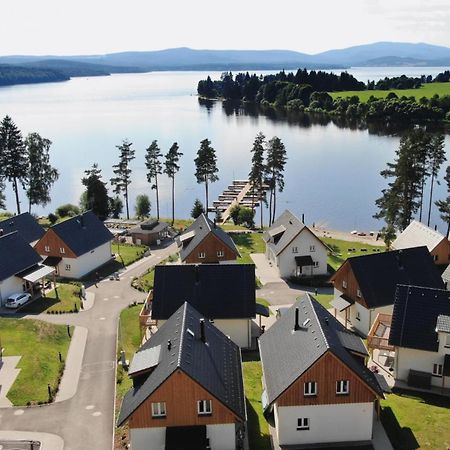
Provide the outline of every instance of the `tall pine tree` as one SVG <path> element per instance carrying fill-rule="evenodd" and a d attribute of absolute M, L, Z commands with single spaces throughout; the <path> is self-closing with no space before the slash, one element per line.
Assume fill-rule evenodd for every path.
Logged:
<path fill-rule="evenodd" d="M 284 168 L 287 160 L 285 147 L 281 140 L 275 136 L 268 142 L 267 151 L 267 159 L 266 168 L 267 180 L 269 185 L 270 191 L 269 223 L 270 226 L 274 222 L 276 213 L 276 192 L 282 192 L 284 188 Z"/>
<path fill-rule="evenodd" d="M 171 180 L 172 186 L 172 227 L 175 219 L 175 174 L 179 171 L 180 167 L 178 163 L 183 153 L 179 151 L 179 146 L 175 141 L 165 156 L 165 163 L 164 173 L 168 175 Z"/>
<path fill-rule="evenodd" d="M 85 176 L 82 180 L 82 184 L 87 188 L 84 194 L 85 208 L 92 210 L 93 213 L 97 215 L 99 219 L 103 221 L 108 217 L 110 210 L 110 201 L 106 187 L 106 183 L 102 181 L 102 175 L 97 163 L 94 163 L 91 169 L 85 170 Z"/>
<path fill-rule="evenodd" d="M 447 192 L 449 195 L 443 200 L 439 200 L 435 202 L 435 203 L 439 210 L 441 219 L 447 224 L 447 231 L 446 235 L 447 239 L 450 233 L 450 166 L 448 166 L 446 170 L 446 174 L 444 178 L 446 182 L 447 186 Z"/>
<path fill-rule="evenodd" d="M 445 152 L 444 147 L 444 134 L 437 134 L 432 136 L 431 141 L 430 150 L 427 156 L 429 171 L 430 175 L 431 173 L 430 189 L 429 208 L 428 213 L 427 224 L 429 227 L 430 223 L 432 205 L 434 182 L 440 184 L 439 180 L 436 179 L 438 175 L 441 166 L 446 160 Z"/>
<path fill-rule="evenodd" d="M 157 143 L 157 140 L 154 140 L 151 144 L 146 150 L 145 160 L 146 167 L 148 171 L 147 174 L 147 180 L 151 185 L 151 189 L 156 191 L 156 205 L 157 219 L 159 220 L 160 216 L 159 211 L 159 196 L 158 179 L 158 175 L 162 173 L 162 165 L 160 159 L 162 155 Z"/>
<path fill-rule="evenodd" d="M 261 230 L 263 227 L 263 210 L 264 192 L 263 188 L 265 171 L 264 159 L 265 145 L 265 135 L 261 132 L 259 132 L 255 139 L 252 150 L 252 163 L 251 170 L 248 176 L 252 191 L 252 209 L 256 193 L 257 198 L 260 203 L 260 220 Z"/>

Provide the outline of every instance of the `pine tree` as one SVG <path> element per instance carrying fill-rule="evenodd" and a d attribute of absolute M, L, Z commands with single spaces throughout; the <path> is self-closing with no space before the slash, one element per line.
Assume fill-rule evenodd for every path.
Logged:
<path fill-rule="evenodd" d="M 446 160 L 445 152 L 444 147 L 444 134 L 437 134 L 432 136 L 429 154 L 427 156 L 429 171 L 431 175 L 430 190 L 429 206 L 427 222 L 427 226 L 431 225 L 430 224 L 431 212 L 432 207 L 433 189 L 435 180 L 439 172 L 441 166 Z M 439 186 L 440 182 L 437 179 L 436 182 Z"/>
<path fill-rule="evenodd" d="M 117 194 L 123 193 L 125 201 L 126 207 L 127 219 L 129 219 L 129 210 L 128 187 L 131 182 L 131 173 L 132 171 L 129 166 L 130 162 L 135 158 L 135 151 L 131 147 L 132 143 L 125 139 L 120 146 L 115 146 L 120 150 L 119 163 L 113 166 L 113 173 L 117 176 L 110 179 L 111 184 L 114 188 L 114 192 Z"/>
<path fill-rule="evenodd" d="M 26 190 L 26 194 L 29 200 L 29 212 L 31 212 L 32 205 L 40 205 L 45 206 L 51 201 L 50 194 L 50 190 L 52 186 L 57 180 L 59 176 L 57 169 L 51 166 L 49 151 L 52 143 L 49 139 L 43 138 L 37 133 L 30 133 L 25 139 L 24 143 L 28 162 L 27 174 L 24 181 L 24 185 Z"/>
<path fill-rule="evenodd" d="M 196 199 L 194 203 L 193 207 L 191 211 L 191 217 L 195 219 L 198 218 L 201 214 L 205 213 L 205 209 L 203 205 L 199 199 Z"/>
<path fill-rule="evenodd" d="M 194 161 L 196 166 L 196 171 L 195 175 L 198 183 L 204 183 L 205 185 L 206 208 L 205 209 L 207 215 L 208 213 L 208 189 L 209 183 L 213 183 L 219 179 L 217 175 L 218 170 L 217 165 L 217 160 L 214 148 L 210 146 L 211 142 L 207 139 L 201 140 L 201 145 L 197 153 L 197 156 Z"/>
<path fill-rule="evenodd" d="M 450 166 L 448 166 L 446 170 L 446 174 L 444 178 L 447 184 L 447 191 L 448 195 L 445 200 L 439 200 L 435 202 L 435 203 L 439 210 L 441 219 L 447 224 L 447 231 L 446 235 L 448 239 L 450 232 Z"/>
<path fill-rule="evenodd" d="M 145 156 L 147 172 L 147 180 L 151 185 L 151 189 L 156 191 L 156 205 L 157 219 L 159 220 L 160 217 L 159 212 L 159 196 L 158 179 L 158 175 L 162 173 L 162 165 L 160 161 L 160 158 L 162 155 L 157 143 L 157 140 L 154 140 L 151 144 L 146 150 L 146 156 Z"/>
<path fill-rule="evenodd" d="M 285 146 L 279 138 L 275 136 L 269 141 L 267 149 L 267 157 L 266 170 L 270 191 L 270 213 L 269 226 L 274 222 L 276 213 L 276 192 L 282 192 L 284 188 L 284 169 L 287 159 Z"/>
<path fill-rule="evenodd" d="M 175 141 L 165 156 L 165 163 L 164 173 L 168 175 L 171 180 L 172 184 L 172 227 L 175 219 L 175 174 L 179 171 L 180 167 L 178 163 L 183 153 L 179 151 L 179 146 Z"/>
<path fill-rule="evenodd" d="M 20 214 L 19 185 L 24 183 L 27 175 L 28 163 L 21 132 L 9 116 L 5 116 L 0 125 L 0 169 L 2 177 L 6 178 L 12 185 L 16 199 L 17 213 Z"/>
<path fill-rule="evenodd" d="M 104 220 L 108 217 L 110 210 L 110 201 L 106 187 L 106 183 L 102 181 L 102 175 L 97 163 L 94 163 L 91 169 L 85 170 L 85 176 L 82 180 L 82 184 L 86 187 L 86 191 L 83 193 L 84 197 L 84 203 L 83 208 L 87 210 L 92 210 L 92 212 L 98 216 L 100 220 Z"/>
<path fill-rule="evenodd" d="M 260 214 L 261 230 L 263 227 L 263 198 L 264 192 L 263 187 L 265 171 L 264 158 L 265 135 L 261 132 L 259 132 L 255 139 L 252 150 L 252 165 L 251 170 L 248 176 L 252 191 L 252 210 L 254 207 L 254 202 L 255 192 L 257 193 L 260 204 Z"/>

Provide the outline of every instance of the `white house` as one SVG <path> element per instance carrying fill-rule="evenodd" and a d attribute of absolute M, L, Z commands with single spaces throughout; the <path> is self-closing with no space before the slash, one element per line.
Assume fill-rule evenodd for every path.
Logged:
<path fill-rule="evenodd" d="M 314 233 L 293 214 L 287 209 L 272 225 L 264 234 L 263 238 L 266 243 L 266 257 L 279 271 L 280 277 L 287 278 L 291 276 L 305 276 L 322 275 L 327 273 L 327 256 L 329 249 Z"/>
<path fill-rule="evenodd" d="M 187 264 L 171 265 L 156 266 L 155 270 L 153 296 L 150 307 L 152 320 L 157 322 L 158 328 L 185 302 L 189 303 L 210 320 L 214 321 L 215 326 L 242 348 L 250 348 L 252 344 L 251 324 L 256 315 L 255 280 L 255 270 L 254 265 L 238 264 L 201 264 L 197 265 Z"/>
<path fill-rule="evenodd" d="M 128 372 L 133 381 L 133 386 L 123 399 L 118 420 L 119 427 L 128 421 L 132 450 L 235 450 L 244 448 L 246 412 L 240 348 L 188 303 L 184 303 L 135 354 Z"/>
<path fill-rule="evenodd" d="M 113 236 L 110 232 L 91 210 L 84 213 L 54 225 L 48 229 L 44 236 L 36 243 L 35 250 L 44 258 L 44 264 L 55 267 L 58 275 L 65 278 L 80 279 L 85 275 L 96 270 L 113 259 L 111 248 Z"/>
<path fill-rule="evenodd" d="M 296 304 L 260 337 L 259 343 L 263 374 L 263 403 L 264 413 L 267 418 L 273 417 L 277 441 L 282 448 L 313 445 L 342 445 L 346 443 L 357 442 L 361 444 L 371 442 L 376 402 L 383 397 L 383 393 L 373 373 L 365 367 L 366 348 L 360 338 L 347 330 L 322 306 L 306 293 Z"/>

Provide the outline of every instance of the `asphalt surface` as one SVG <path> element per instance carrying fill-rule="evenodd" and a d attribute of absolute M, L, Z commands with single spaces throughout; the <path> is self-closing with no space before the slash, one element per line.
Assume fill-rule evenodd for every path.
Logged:
<path fill-rule="evenodd" d="M 77 391 L 74 397 L 63 402 L 27 408 L 0 408 L 0 430 L 36 431 L 56 434 L 63 438 L 66 450 L 85 450 L 90 447 L 99 450 L 111 450 L 113 442 L 116 353 L 117 330 L 118 320 L 121 310 L 134 301 L 142 301 L 146 295 L 130 287 L 131 278 L 138 275 L 176 251 L 176 245 L 153 251 L 151 256 L 135 264 L 122 274 L 119 281 L 104 280 L 98 283 L 98 287 L 92 286 L 87 290 L 95 293 L 95 303 L 91 309 L 78 314 L 56 315 L 43 314 L 31 317 L 59 324 L 66 324 L 85 327 L 88 332 L 81 373 Z"/>

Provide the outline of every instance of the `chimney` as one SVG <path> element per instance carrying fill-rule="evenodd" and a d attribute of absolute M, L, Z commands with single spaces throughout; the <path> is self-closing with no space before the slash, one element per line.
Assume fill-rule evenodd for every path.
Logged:
<path fill-rule="evenodd" d="M 437 231 L 437 225 L 435 225 L 434 228 L 435 231 Z"/>
<path fill-rule="evenodd" d="M 329 325 L 329 322 L 328 317 L 325 317 L 325 321 L 326 325 Z"/>
<path fill-rule="evenodd" d="M 3 236 L 4 232 L 4 230 L 2 229 L 0 229 L 0 236 Z"/>
<path fill-rule="evenodd" d="M 204 319 L 200 319 L 200 338 L 203 343 L 206 343 L 205 326 L 205 321 Z"/>
<path fill-rule="evenodd" d="M 302 214 L 302 222 L 304 225 L 305 221 L 305 216 L 303 212 Z"/>
<path fill-rule="evenodd" d="M 170 338 L 167 342 L 167 348 L 170 352 L 172 345 Z"/>
<path fill-rule="evenodd" d="M 295 320 L 294 331 L 298 331 L 300 329 L 299 322 L 299 307 L 295 308 Z"/>

